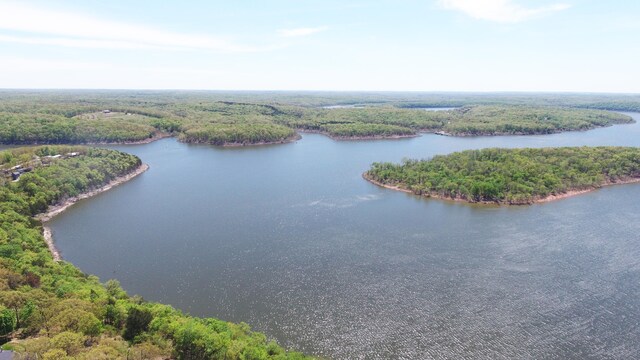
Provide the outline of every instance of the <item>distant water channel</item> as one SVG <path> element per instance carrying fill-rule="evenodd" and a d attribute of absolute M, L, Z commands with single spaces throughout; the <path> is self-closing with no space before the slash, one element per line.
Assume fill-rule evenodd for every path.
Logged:
<path fill-rule="evenodd" d="M 171 138 L 144 145 L 113 147 L 140 156 L 151 170 L 130 182 L 74 206 L 50 224 L 64 258 L 104 280 L 116 277 L 129 293 L 170 304 L 192 314 L 246 322 L 284 345 L 310 353 L 337 359 L 379 358 L 532 359 L 640 358 L 640 184 L 610 187 L 561 201 L 524 207 L 487 207 L 425 199 L 373 186 L 360 176 L 375 161 L 401 161 L 404 157 L 425 158 L 460 150 L 493 147 L 530 147 L 596 145 L 640 146 L 640 123 L 582 132 L 535 136 L 457 138 L 431 135 L 399 140 L 342 142 L 309 133 L 296 143 L 265 147 L 228 148 L 182 144 Z"/>

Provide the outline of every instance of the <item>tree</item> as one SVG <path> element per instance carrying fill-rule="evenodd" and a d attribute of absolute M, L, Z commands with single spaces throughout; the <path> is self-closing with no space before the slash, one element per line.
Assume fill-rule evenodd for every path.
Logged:
<path fill-rule="evenodd" d="M 15 318 L 11 310 L 5 308 L 0 311 L 0 336 L 4 337 L 11 333 L 14 329 L 16 324 L 15 322 Z"/>
<path fill-rule="evenodd" d="M 138 307 L 133 307 L 129 309 L 129 310 L 126 322 L 126 327 L 123 336 L 124 339 L 130 341 L 134 341 L 135 337 L 143 332 L 147 331 L 150 323 L 153 318 L 153 316 L 150 310 Z"/>
<path fill-rule="evenodd" d="M 16 329 L 20 328 L 23 322 L 30 314 L 29 312 L 25 313 L 24 310 L 29 300 L 29 298 L 27 294 L 17 291 L 5 291 L 0 294 L 0 302 L 9 309 L 10 309 L 12 313 L 15 320 L 15 327 Z"/>
<path fill-rule="evenodd" d="M 81 349 L 84 341 L 84 337 L 80 334 L 66 331 L 59 334 L 52 338 L 50 342 L 53 348 L 60 349 L 64 350 L 67 355 L 72 355 Z"/>

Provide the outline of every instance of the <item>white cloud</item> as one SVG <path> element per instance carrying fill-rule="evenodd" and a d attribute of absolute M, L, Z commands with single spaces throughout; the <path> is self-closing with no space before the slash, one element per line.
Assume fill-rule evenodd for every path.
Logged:
<path fill-rule="evenodd" d="M 87 48 L 118 49 L 152 49 L 175 50 L 183 50 L 180 48 L 173 48 L 151 45 L 135 43 L 124 41 L 110 40 L 88 39 L 63 38 L 57 37 L 44 37 L 22 36 L 4 35 L 0 34 L 0 42 L 17 43 L 35 45 L 47 45 L 68 47 Z"/>
<path fill-rule="evenodd" d="M 96 48 L 146 49 L 151 48 L 170 50 L 203 50 L 219 52 L 247 52 L 264 50 L 258 48 L 237 44 L 225 38 L 208 35 L 189 34 L 167 31 L 147 26 L 104 20 L 78 13 L 66 12 L 39 8 L 16 2 L 0 2 L 0 30 L 11 31 L 12 35 L 3 34 L 0 41 L 33 44 Z M 15 32 L 37 34 L 39 37 L 27 36 L 25 34 L 15 35 Z"/>
<path fill-rule="evenodd" d="M 557 3 L 540 7 L 526 7 L 518 4 L 511 0 L 439 0 L 440 5 L 447 9 L 460 11 L 473 18 L 503 23 L 515 23 L 531 19 L 537 16 L 569 9 L 570 5 L 562 3 Z"/>
<path fill-rule="evenodd" d="M 4 72 L 13 73 L 24 73 L 37 72 L 42 73 L 59 71 L 98 70 L 103 70 L 113 67 L 107 63 L 95 62 L 63 61 L 51 59 L 37 59 L 9 56 L 0 56 L 0 75 Z"/>
<path fill-rule="evenodd" d="M 322 26 L 323 27 L 304 28 L 284 29 L 278 30 L 278 34 L 283 37 L 300 37 L 307 36 L 328 30 L 328 27 Z"/>

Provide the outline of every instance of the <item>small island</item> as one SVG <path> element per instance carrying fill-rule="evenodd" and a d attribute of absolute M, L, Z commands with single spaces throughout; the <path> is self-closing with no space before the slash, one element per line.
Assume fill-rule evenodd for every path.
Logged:
<path fill-rule="evenodd" d="M 378 185 L 427 197 L 463 201 L 473 203 L 486 203 L 520 205 L 554 200 L 590 191 L 607 185 L 627 183 L 640 181 L 640 148 L 622 147 L 567 147 L 563 148 L 540 148 L 506 149 L 496 148 L 458 152 L 441 156 L 436 156 L 428 160 L 405 160 L 402 164 L 382 163 L 374 163 L 369 171 L 363 174 L 364 178 Z"/>

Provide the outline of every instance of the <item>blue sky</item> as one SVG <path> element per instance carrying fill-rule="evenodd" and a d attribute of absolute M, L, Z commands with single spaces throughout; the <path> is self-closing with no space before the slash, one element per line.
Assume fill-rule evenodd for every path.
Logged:
<path fill-rule="evenodd" d="M 420 0 L 340 1 L 326 0 L 152 1 L 114 0 L 106 1 L 68 0 L 26 1 L 0 0 L 0 88 L 92 88 L 147 89 L 437 91 L 525 91 L 640 92 L 640 0 Z"/>

